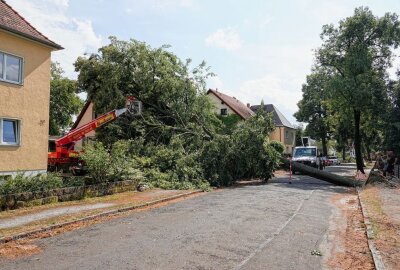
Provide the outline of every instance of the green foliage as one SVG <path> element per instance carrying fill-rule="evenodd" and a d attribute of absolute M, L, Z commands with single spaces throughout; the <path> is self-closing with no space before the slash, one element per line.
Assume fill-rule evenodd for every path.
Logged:
<path fill-rule="evenodd" d="M 99 183 L 109 181 L 134 180 L 138 183 L 145 180 L 143 173 L 134 166 L 135 161 L 129 152 L 131 145 L 131 141 L 118 141 L 113 144 L 110 153 L 100 141 L 93 144 L 90 144 L 85 147 L 81 157 L 87 168 L 89 175 L 94 179 L 94 183 Z"/>
<path fill-rule="evenodd" d="M 110 154 L 110 176 L 115 180 L 134 180 L 138 182 L 143 181 L 144 177 L 141 171 L 137 169 L 135 169 L 132 163 L 134 162 L 129 153 L 130 145 L 130 141 L 125 141 L 121 140 L 114 143 L 112 146 Z"/>
<path fill-rule="evenodd" d="M 220 122 L 213 112 L 211 103 L 206 95 L 205 82 L 208 76 L 212 75 L 204 62 L 190 70 L 190 60 L 182 61 L 175 55 L 167 50 L 167 45 L 160 48 L 152 48 L 146 44 L 135 40 L 121 41 L 111 36 L 110 44 L 99 49 L 99 53 L 86 58 L 81 57 L 75 62 L 76 69 L 79 73 L 78 81 L 80 88 L 87 91 L 88 97 L 94 102 L 95 112 L 105 112 L 124 106 L 126 95 L 133 95 L 142 101 L 144 108 L 143 117 L 132 120 L 129 116 L 121 117 L 113 123 L 100 128 L 97 133 L 98 138 L 108 146 L 117 140 L 143 136 L 146 141 L 156 141 L 167 145 L 173 136 L 181 134 L 195 140 L 212 138 L 215 128 L 214 124 Z"/>
<path fill-rule="evenodd" d="M 200 156 L 200 161 L 203 167 L 204 173 L 204 177 L 209 181 L 211 185 L 215 186 L 219 186 L 221 185 L 225 186 L 230 185 L 236 180 L 236 172 L 234 156 L 235 156 L 234 143 L 231 136 L 227 135 L 218 135 L 211 141 L 205 143 Z"/>
<path fill-rule="evenodd" d="M 97 142 L 93 144 L 89 144 L 84 148 L 84 152 L 81 154 L 81 158 L 84 162 L 90 176 L 94 179 L 96 183 L 101 183 L 107 181 L 111 170 L 111 161 L 110 156 L 104 146 L 101 142 Z"/>
<path fill-rule="evenodd" d="M 62 187 L 63 184 L 62 179 L 58 174 L 52 173 L 42 174 L 34 176 L 26 176 L 22 173 L 18 173 L 14 178 L 8 178 L 4 183 L 0 184 L 0 194 L 4 195 L 17 193 L 30 192 L 46 191 L 48 190 Z"/>
<path fill-rule="evenodd" d="M 172 188 L 184 189 L 191 188 L 203 188 L 208 185 L 204 182 L 203 171 L 198 161 L 198 157 L 197 152 L 187 152 L 183 145 L 183 141 L 178 137 L 174 137 L 172 140 L 170 145 L 157 145 L 151 144 L 145 145 L 141 145 L 137 143 L 130 147 L 133 151 L 134 166 L 138 169 L 143 171 L 146 179 L 149 183 L 156 187 L 171 189 Z"/>
<path fill-rule="evenodd" d="M 211 101 L 206 95 L 205 80 L 212 75 L 204 62 L 191 70 L 190 60 L 182 61 L 165 46 L 158 48 L 152 48 L 146 44 L 135 40 L 121 41 L 111 37 L 109 45 L 100 48 L 98 53 L 86 58 L 80 57 L 74 65 L 79 73 L 78 82 L 80 89 L 87 91 L 89 97 L 94 103 L 96 111 L 101 113 L 124 106 L 126 95 L 134 95 L 142 102 L 144 109 L 141 117 L 134 118 L 126 115 L 96 131 L 96 136 L 103 144 L 111 149 L 110 155 L 103 147 L 95 150 L 100 153 L 85 152 L 84 157 L 95 164 L 89 172 L 99 178 L 117 179 L 129 177 L 124 174 L 132 168 L 143 173 L 144 180 L 152 186 L 167 188 L 194 188 L 209 189 L 210 183 L 214 185 L 229 185 L 238 179 L 255 177 L 269 179 L 277 161 L 278 152 L 264 140 L 273 129 L 271 116 L 266 114 L 262 110 L 245 122 L 240 121 L 237 115 L 219 118 L 215 115 Z M 102 169 L 101 173 L 96 173 L 98 169 Z"/>
<path fill-rule="evenodd" d="M 303 121 L 309 123 L 305 131 L 315 138 L 320 138 L 324 146 L 331 135 L 337 142 L 337 148 L 345 155 L 347 146 L 354 143 L 357 165 L 357 169 L 363 172 L 362 150 L 364 149 L 368 154 L 373 150 L 379 148 L 388 128 L 388 113 L 392 108 L 390 92 L 392 83 L 389 79 L 388 70 L 392 66 L 393 52 L 400 44 L 400 23 L 396 14 L 387 13 L 381 17 L 374 16 L 367 7 L 355 8 L 354 15 L 340 21 L 337 27 L 331 24 L 323 26 L 321 37 L 323 42 L 322 46 L 316 50 L 316 62 L 312 74 L 307 77 L 307 82 L 303 87 L 303 98 L 299 103 L 299 110 L 295 115 L 298 121 Z"/>
<path fill-rule="evenodd" d="M 295 139 L 295 145 L 298 146 L 302 145 L 302 137 L 304 137 L 304 130 L 302 125 L 298 125 L 300 126 L 294 127 L 296 128 Z"/>
<path fill-rule="evenodd" d="M 317 69 L 314 69 L 312 74 L 307 76 L 307 83 L 302 86 L 303 97 L 298 103 L 299 110 L 294 115 L 299 122 L 307 122 L 306 133 L 311 137 L 318 140 L 321 140 L 324 155 L 327 155 L 327 141 L 329 138 L 330 129 L 328 116 L 330 115 L 328 111 L 328 93 L 326 84 L 329 82 L 330 77 L 327 71 L 321 68 Z"/>
<path fill-rule="evenodd" d="M 280 154 L 283 154 L 284 150 L 285 152 L 285 148 L 284 144 L 278 141 L 272 140 L 269 144 L 274 150 Z"/>
<path fill-rule="evenodd" d="M 203 148 L 200 160 L 203 166 L 205 178 L 213 185 L 230 185 L 235 181 L 242 178 L 256 178 L 269 179 L 278 163 L 278 158 L 280 154 L 272 147 L 268 141 L 268 135 L 274 127 L 270 116 L 261 110 L 245 122 L 240 123 L 234 130 L 231 135 L 221 135 L 217 136 L 211 141 L 206 143 Z"/>
<path fill-rule="evenodd" d="M 221 121 L 223 125 L 222 124 L 223 129 L 222 132 L 226 134 L 231 134 L 232 132 L 235 128 L 238 123 L 242 120 L 240 116 L 236 114 L 230 114 L 232 115 L 222 116 L 218 116 L 218 117 Z"/>
<path fill-rule="evenodd" d="M 323 45 L 317 52 L 317 60 L 320 65 L 329 69 L 332 75 L 328 85 L 331 92 L 330 96 L 333 102 L 351 110 L 354 122 L 354 139 L 357 169 L 363 172 L 363 163 L 361 149 L 362 143 L 360 127 L 362 123 L 362 115 L 374 113 L 387 106 L 387 90 L 388 78 L 387 69 L 391 66 L 392 56 L 392 49 L 397 48 L 400 42 L 400 25 L 397 14 L 386 13 L 383 17 L 375 17 L 368 8 L 361 7 L 356 9 L 354 15 L 339 22 L 339 27 L 335 28 L 332 24 L 324 26 L 322 34 Z"/>
<path fill-rule="evenodd" d="M 51 64 L 51 74 L 50 97 L 49 133 L 52 135 L 60 135 L 61 131 L 65 129 L 70 127 L 72 123 L 72 115 L 77 114 L 83 106 L 83 102 L 76 94 L 78 90 L 76 81 L 67 78 L 62 76 L 64 72 L 60 67 L 59 63 L 56 62 Z"/>
<path fill-rule="evenodd" d="M 63 178 L 63 187 L 75 187 L 84 186 L 85 184 L 85 178 L 76 176 L 71 176 Z"/>
<path fill-rule="evenodd" d="M 397 76 L 398 76 L 397 80 L 390 89 L 389 94 L 389 100 L 391 101 L 389 104 L 387 113 L 385 116 L 385 120 L 383 128 L 384 132 L 383 137 L 383 142 L 384 150 L 394 150 L 398 154 L 400 154 L 400 72 L 399 70 Z"/>

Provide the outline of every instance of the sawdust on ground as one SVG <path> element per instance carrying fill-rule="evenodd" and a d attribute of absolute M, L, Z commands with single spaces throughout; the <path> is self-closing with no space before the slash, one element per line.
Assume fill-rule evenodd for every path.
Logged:
<path fill-rule="evenodd" d="M 337 194 L 332 199 L 333 204 L 337 207 L 337 215 L 334 216 L 332 222 L 333 224 L 330 233 L 332 237 L 331 241 L 330 256 L 325 262 L 328 269 L 357 269 L 362 270 L 375 269 L 372 257 L 368 245 L 365 226 L 361 210 L 356 193 L 352 192 L 352 193 Z"/>
<path fill-rule="evenodd" d="M 29 256 L 40 253 L 42 250 L 40 247 L 31 243 L 31 240 L 25 240 L 23 241 L 18 241 L 7 243 L 3 245 L 0 246 L 0 256 L 11 260 L 15 259 L 20 257 Z"/>
<path fill-rule="evenodd" d="M 384 262 L 386 269 L 400 269 L 400 217 L 399 219 L 400 205 L 398 203 L 400 199 L 400 189 L 388 189 L 378 185 L 376 186 L 368 187 L 361 192 L 361 198 L 367 209 L 370 220 L 372 224 L 374 235 L 374 240 Z"/>

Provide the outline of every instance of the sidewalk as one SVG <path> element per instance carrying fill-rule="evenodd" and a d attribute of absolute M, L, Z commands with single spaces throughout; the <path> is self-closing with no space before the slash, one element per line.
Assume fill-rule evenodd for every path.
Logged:
<path fill-rule="evenodd" d="M 27 232 L 38 230 L 42 228 L 59 224 L 78 220 L 86 217 L 100 214 L 106 212 L 119 209 L 142 205 L 151 202 L 168 198 L 173 198 L 179 195 L 187 194 L 191 192 L 186 190 L 169 190 L 154 189 L 143 192 L 139 192 L 133 191 L 106 196 L 86 199 L 78 201 L 73 201 L 44 205 L 36 207 L 25 208 L 9 211 L 0 212 L 0 238 L 8 237 Z"/>
<path fill-rule="evenodd" d="M 400 189 L 393 189 L 380 185 L 369 186 L 370 185 L 360 190 L 360 199 L 363 204 L 369 219 L 372 225 L 373 238 L 369 240 L 373 242 L 380 254 L 386 269 L 400 269 Z M 337 170 L 332 172 L 340 175 L 352 177 L 356 176 L 356 169 L 355 164 L 345 164 L 347 165 L 337 167 Z M 366 177 L 370 173 L 370 169 L 365 169 Z"/>
<path fill-rule="evenodd" d="M 369 186 L 360 192 L 360 197 L 368 213 L 368 215 L 372 225 L 373 235 L 373 239 L 379 251 L 386 269 L 400 269 L 400 189 L 391 189 L 380 186 Z"/>

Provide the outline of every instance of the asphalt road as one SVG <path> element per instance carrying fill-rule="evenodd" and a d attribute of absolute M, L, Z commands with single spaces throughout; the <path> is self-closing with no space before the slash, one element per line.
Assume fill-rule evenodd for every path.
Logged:
<path fill-rule="evenodd" d="M 348 191 L 347 188 L 335 186 L 304 175 L 296 175 L 293 184 L 289 184 L 286 178 L 275 179 L 264 185 L 233 188 L 211 193 L 166 206 L 146 211 L 134 213 L 128 217 L 121 218 L 93 226 L 66 233 L 50 238 L 39 240 L 35 243 L 44 248 L 42 253 L 12 261 L 0 258 L 0 269 L 14 269 L 168 269 L 323 269 L 323 256 L 310 255 L 312 250 L 324 251 L 328 242 L 327 235 L 330 218 L 335 210 L 329 199 L 335 194 Z"/>

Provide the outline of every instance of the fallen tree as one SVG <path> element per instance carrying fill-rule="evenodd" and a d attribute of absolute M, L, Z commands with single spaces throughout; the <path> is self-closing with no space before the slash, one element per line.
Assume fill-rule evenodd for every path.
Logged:
<path fill-rule="evenodd" d="M 292 168 L 294 171 L 298 171 L 308 175 L 333 184 L 337 185 L 353 187 L 359 187 L 363 186 L 363 182 L 353 179 L 347 177 L 341 176 L 327 172 L 296 162 L 292 162 Z M 286 159 L 282 159 L 282 161 L 288 168 L 290 164 L 290 161 Z"/>

